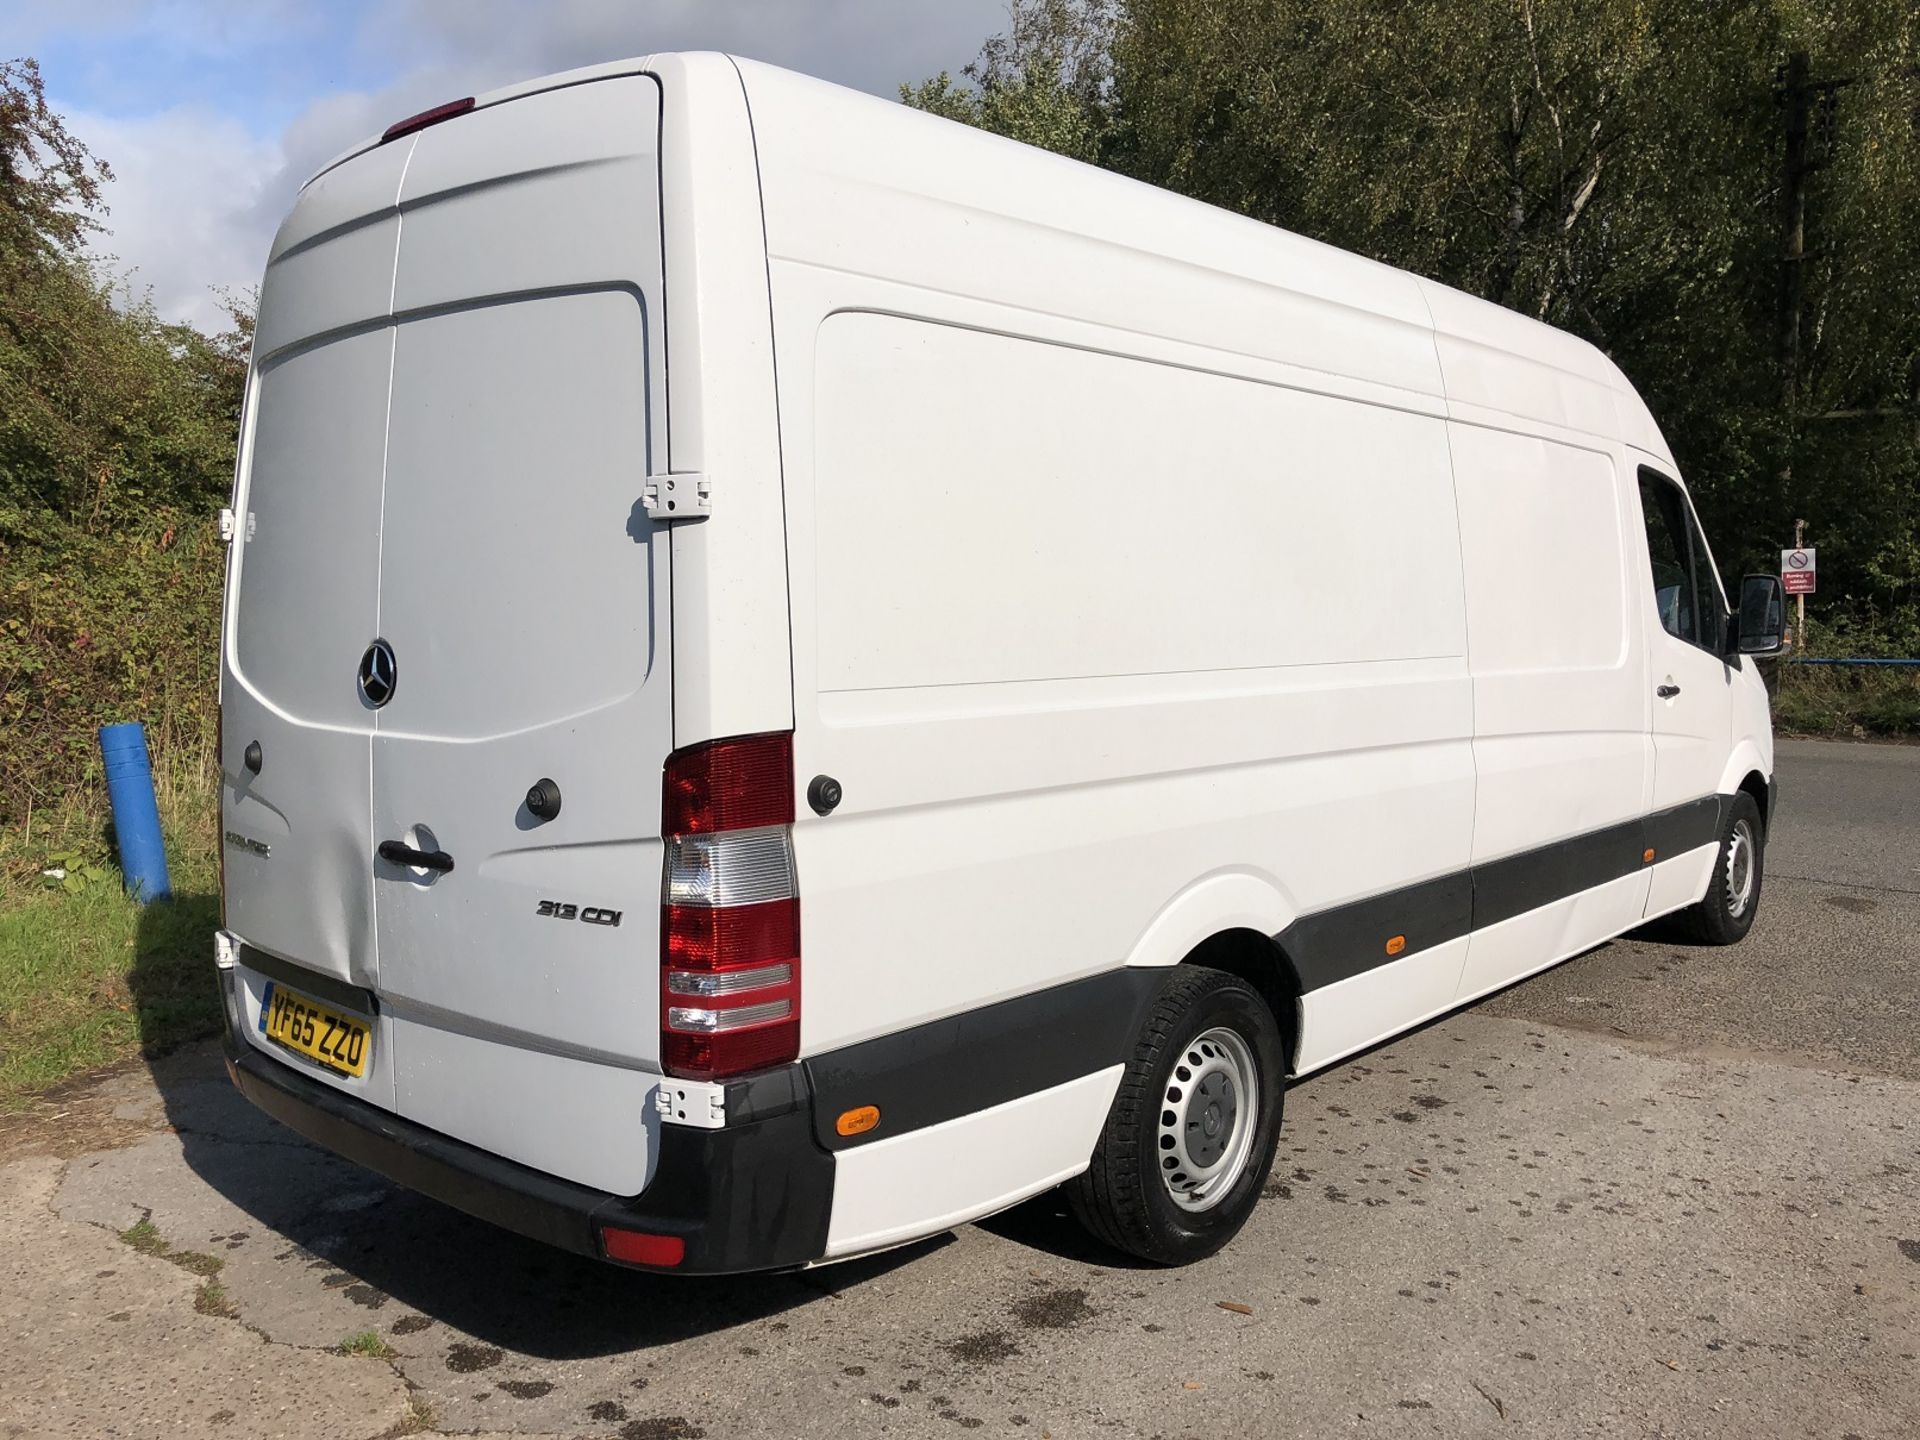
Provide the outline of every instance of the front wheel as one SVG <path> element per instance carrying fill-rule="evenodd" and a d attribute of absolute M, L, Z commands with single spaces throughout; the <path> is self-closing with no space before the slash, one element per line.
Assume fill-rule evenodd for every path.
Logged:
<path fill-rule="evenodd" d="M 1696 934 L 1705 944 L 1726 945 L 1740 941 L 1751 928 L 1759 905 L 1764 874 L 1765 826 L 1754 798 L 1743 790 L 1732 797 L 1722 827 L 1712 880 L 1703 899 L 1688 912 Z"/>
<path fill-rule="evenodd" d="M 1278 1144 L 1286 1059 L 1276 1020 L 1259 994 L 1236 976 L 1199 966 L 1181 966 L 1172 971 L 1143 1028 L 1087 1171 L 1066 1187 L 1075 1215 L 1094 1236 L 1115 1248 L 1156 1263 L 1178 1266 L 1203 1258 L 1223 1247 L 1242 1226 L 1255 1206 Z"/>

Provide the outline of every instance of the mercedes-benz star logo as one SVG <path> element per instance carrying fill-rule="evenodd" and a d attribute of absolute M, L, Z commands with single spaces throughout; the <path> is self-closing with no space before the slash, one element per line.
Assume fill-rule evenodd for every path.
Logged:
<path fill-rule="evenodd" d="M 364 653 L 358 669 L 358 685 L 360 692 L 369 705 L 376 709 L 385 705 L 392 697 L 397 686 L 397 663 L 392 647 L 383 639 L 375 639 Z"/>

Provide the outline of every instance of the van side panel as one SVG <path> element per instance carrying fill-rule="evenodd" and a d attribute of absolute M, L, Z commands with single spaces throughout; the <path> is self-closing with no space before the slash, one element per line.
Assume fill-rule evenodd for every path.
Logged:
<path fill-rule="evenodd" d="M 1458 571 L 1443 433 L 1430 416 L 1068 346 L 880 314 L 830 315 L 816 336 L 815 466 L 818 682 L 822 695 L 917 689 L 1449 659 L 1463 646 Z"/>
<path fill-rule="evenodd" d="M 1117 1064 L 1012 1101 L 842 1153 L 836 1157 L 836 1200 L 830 1219 L 826 1255 L 834 1258 L 879 1249 L 988 1215 L 1052 1187 L 1084 1169 L 1125 1070 Z"/>
<path fill-rule="evenodd" d="M 799 834 L 808 944 L 829 962 L 808 976 L 809 1044 L 857 1039 L 1117 964 L 1193 879 L 1242 867 L 1279 879 L 1298 906 L 1365 893 L 1402 874 L 1464 858 L 1468 805 L 1458 561 L 1443 426 L 1432 417 L 1027 339 L 890 317 L 835 314 L 815 343 L 813 469 L 813 754 L 846 788 L 842 810 Z"/>
<path fill-rule="evenodd" d="M 1473 785 L 1463 592 L 1443 413 L 1425 311 L 1408 277 L 1266 230 L 1190 232 L 1167 197 L 1052 157 L 917 117 L 743 63 L 760 149 L 773 292 L 793 586 L 796 756 L 842 783 L 845 800 L 824 820 L 804 811 L 795 832 L 805 934 L 804 1054 L 816 1053 L 1121 965 L 1210 876 L 1242 875 L 1295 916 L 1468 865 Z M 1424 950 L 1450 995 L 1460 956 L 1436 940 Z M 1386 932 L 1368 941 L 1364 964 L 1385 963 Z M 914 147 L 870 143 L 879 121 Z"/>

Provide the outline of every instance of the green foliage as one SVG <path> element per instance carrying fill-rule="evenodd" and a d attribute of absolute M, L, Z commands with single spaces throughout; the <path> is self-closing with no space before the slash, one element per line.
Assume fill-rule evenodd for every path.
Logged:
<path fill-rule="evenodd" d="M 969 84 L 957 83 L 945 72 L 916 86 L 902 85 L 900 93 L 905 104 L 1084 161 L 1099 161 L 1105 128 L 1104 100 L 1108 85 L 1109 8 L 1107 0 L 1014 0 L 1008 33 L 988 39 L 979 57 L 962 71 Z"/>
<path fill-rule="evenodd" d="M 105 882 L 114 875 L 112 869 L 96 858 L 81 850 L 60 850 L 47 855 L 43 877 L 48 880 L 50 887 L 55 887 L 69 894 L 75 894 Z"/>
<path fill-rule="evenodd" d="M 1776 729 L 1784 733 L 1861 739 L 1920 736 L 1920 669 L 1901 667 L 1814 666 L 1787 661 L 1776 666 L 1773 710 Z M 1920 655 L 1920 637 L 1910 615 L 1902 622 L 1869 615 L 1843 617 L 1838 624 L 1822 624 L 1809 617 L 1807 632 L 1795 655 L 1828 658 Z"/>
<path fill-rule="evenodd" d="M 222 553 L 213 518 L 229 490 L 251 321 L 234 306 L 234 327 L 219 338 L 160 321 L 145 300 L 117 294 L 79 249 L 97 222 L 104 169 L 47 108 L 33 61 L 0 63 L 0 825 L 18 823 L 99 777 L 94 732 L 104 722 L 145 719 L 160 766 L 203 766 L 211 752 Z"/>
<path fill-rule="evenodd" d="M 1693 0 L 1448 0 L 1118 0 L 1110 6 L 1016 0 L 1008 32 L 989 41 L 961 87 L 944 76 L 903 94 L 912 104 L 1061 151 L 1443 281 L 1581 334 L 1610 353 L 1647 397 L 1684 468 L 1725 571 L 1772 570 L 1799 517 L 1822 552 L 1820 614 L 1877 618 L 1888 642 L 1920 641 L 1920 15 L 1908 0 L 1735 0 L 1708 6 Z M 1811 79 L 1847 82 L 1812 104 L 1805 184 L 1806 260 L 1787 266 L 1784 63 L 1802 51 Z M 1791 271 L 1802 285 L 1798 308 L 1786 304 Z M 1790 357 L 1785 314 L 1799 315 Z"/>

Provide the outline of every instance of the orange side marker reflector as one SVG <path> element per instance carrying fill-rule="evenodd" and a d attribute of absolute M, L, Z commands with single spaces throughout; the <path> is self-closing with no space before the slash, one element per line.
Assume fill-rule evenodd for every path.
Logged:
<path fill-rule="evenodd" d="M 878 1125 L 880 1118 L 879 1109 L 871 1104 L 844 1111 L 836 1120 L 836 1130 L 842 1136 L 852 1136 L 870 1131 Z"/>
<path fill-rule="evenodd" d="M 1405 935 L 1397 935 L 1388 939 L 1385 945 L 1385 953 L 1390 956 L 1397 956 L 1405 950 L 1407 941 Z"/>
<path fill-rule="evenodd" d="M 1643 863 L 1650 863 L 1655 859 L 1656 851 L 1652 848 L 1647 848 L 1643 853 Z"/>

